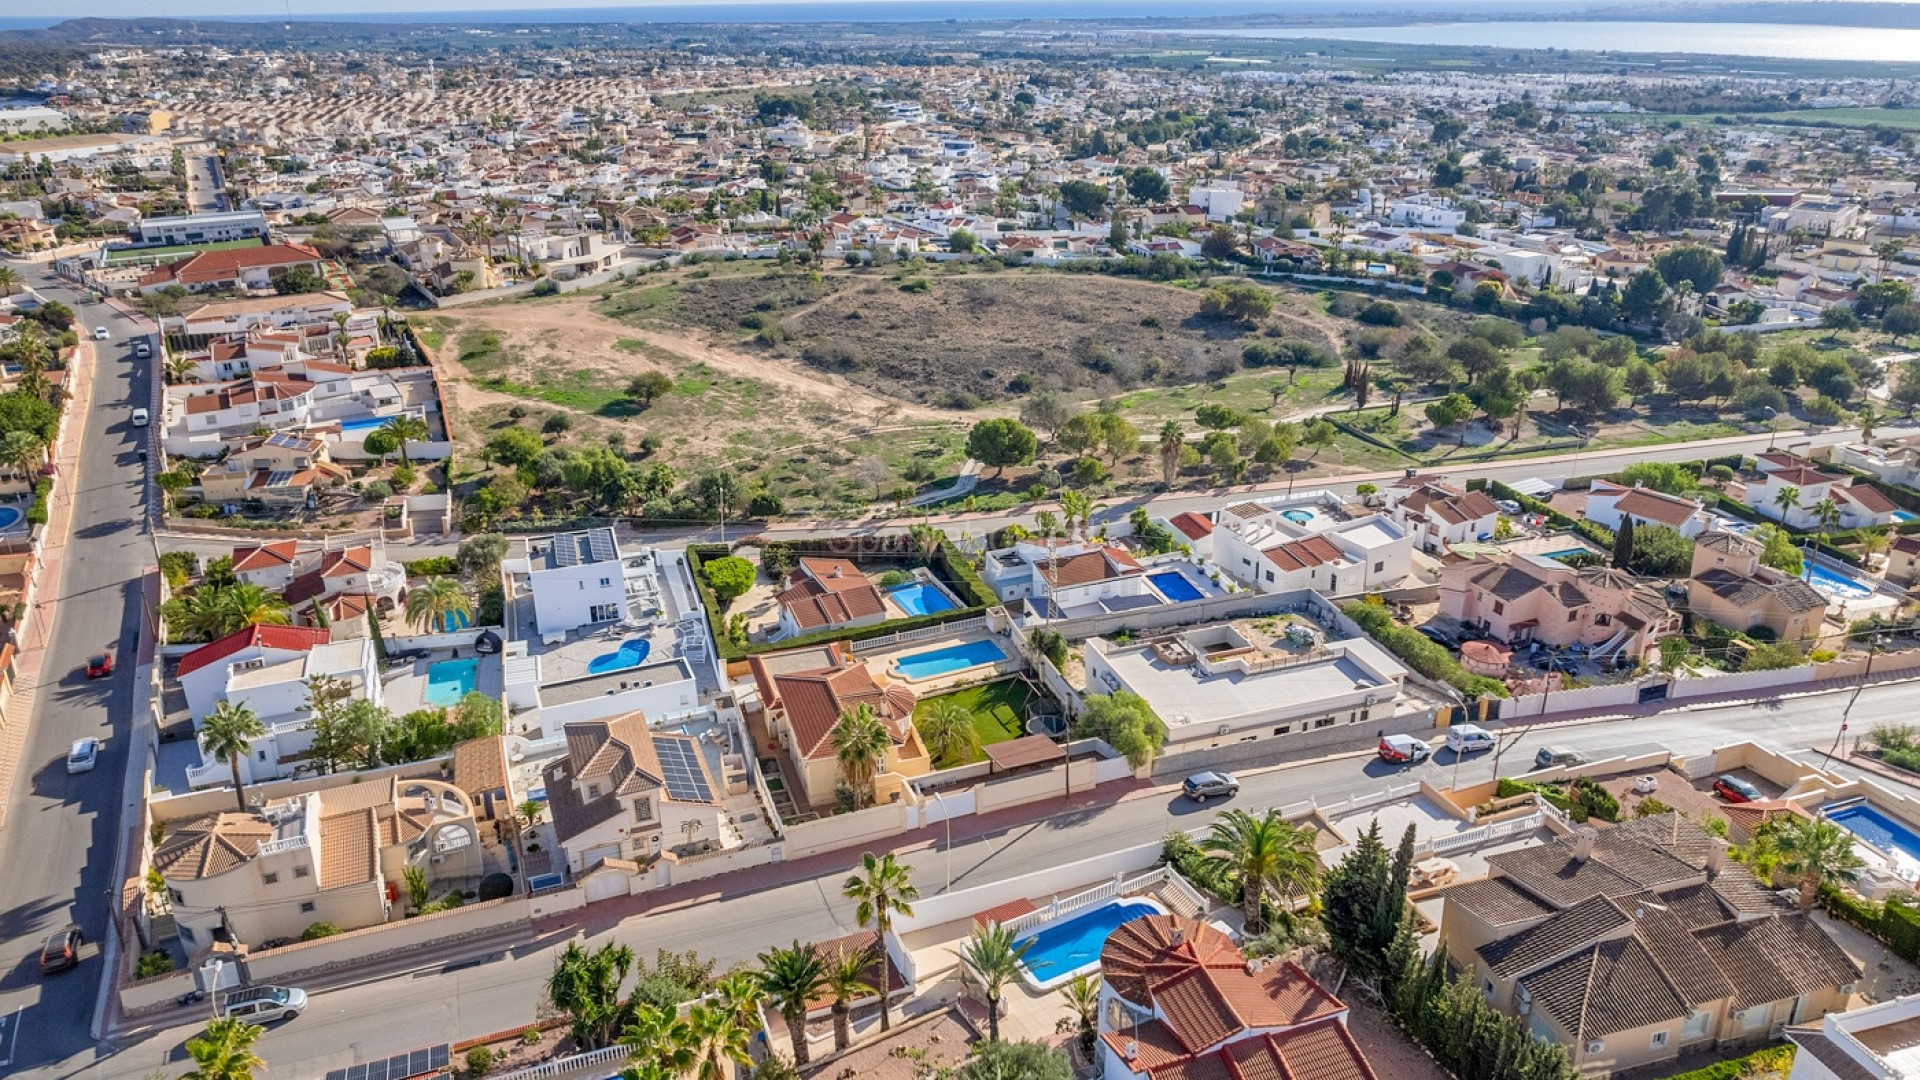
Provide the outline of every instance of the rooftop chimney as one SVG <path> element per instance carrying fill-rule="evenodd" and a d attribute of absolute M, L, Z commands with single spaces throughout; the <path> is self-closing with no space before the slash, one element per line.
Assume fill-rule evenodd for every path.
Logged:
<path fill-rule="evenodd" d="M 1584 863 L 1592 856 L 1594 847 L 1594 831 L 1589 827 L 1582 827 L 1575 830 L 1573 835 L 1572 856 L 1575 861 Z"/>
<path fill-rule="evenodd" d="M 1715 837 L 1707 855 L 1706 864 L 1706 871 L 1709 879 L 1717 877 L 1724 868 L 1727 860 L 1728 842 L 1722 838 Z"/>
<path fill-rule="evenodd" d="M 1171 944 L 1176 947 L 1184 943 L 1184 926 L 1180 925 L 1176 925 L 1172 928 L 1171 935 Z"/>

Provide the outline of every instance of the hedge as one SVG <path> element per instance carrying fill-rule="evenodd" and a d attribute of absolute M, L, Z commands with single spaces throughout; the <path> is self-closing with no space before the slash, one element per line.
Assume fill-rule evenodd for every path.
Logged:
<path fill-rule="evenodd" d="M 1797 1047 L 1789 1043 L 1765 1047 L 1738 1058 L 1723 1061 L 1698 1069 L 1672 1075 L 1666 1080 L 1736 1080 L 1769 1072 L 1784 1075 L 1790 1070 Z"/>
<path fill-rule="evenodd" d="M 33 500 L 25 514 L 26 521 L 31 525 L 45 525 L 49 519 L 50 495 L 52 484 L 51 479 L 43 479 L 36 482 L 33 489 Z"/>
<path fill-rule="evenodd" d="M 450 576 L 455 574 L 458 568 L 454 556 L 438 556 L 402 563 L 408 577 Z"/>
<path fill-rule="evenodd" d="M 1507 698 L 1507 688 L 1498 680 L 1469 673 L 1453 657 L 1449 651 L 1408 627 L 1397 625 L 1383 605 L 1355 601 L 1342 606 L 1342 611 L 1376 641 L 1424 677 L 1449 684 L 1464 694 Z"/>
<path fill-rule="evenodd" d="M 704 560 L 731 555 L 731 547 L 723 544 L 688 545 L 686 556 L 689 569 L 706 611 L 719 656 L 728 661 L 743 660 L 750 656 L 840 641 L 855 642 L 976 617 L 997 600 L 950 541 L 943 541 L 938 562 L 943 562 L 951 574 L 951 584 L 963 593 L 971 593 L 975 602 L 957 609 L 851 629 L 832 629 L 771 642 L 751 643 L 743 648 L 733 643 L 726 631 L 725 616 L 704 573 Z M 977 600 L 983 594 L 990 599 L 983 603 Z"/>
<path fill-rule="evenodd" d="M 1897 955 L 1909 961 L 1920 961 L 1920 911 L 1896 900 L 1882 904 L 1867 900 L 1833 886 L 1826 886 L 1821 889 L 1822 904 L 1831 915 L 1856 926 L 1883 942 Z"/>

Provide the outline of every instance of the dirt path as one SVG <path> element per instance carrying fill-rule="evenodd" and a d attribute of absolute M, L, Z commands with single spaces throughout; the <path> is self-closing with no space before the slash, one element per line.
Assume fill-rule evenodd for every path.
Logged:
<path fill-rule="evenodd" d="M 535 339 L 564 340 L 568 350 L 582 357 L 607 362 L 609 369 L 625 376 L 658 369 L 674 375 L 685 374 L 641 351 L 619 347 L 621 340 L 640 341 L 652 348 L 731 376 L 754 379 L 787 393 L 826 402 L 853 413 L 886 418 L 932 420 L 953 423 L 953 413 L 888 398 L 856 386 L 841 377 L 809 368 L 798 362 L 755 355 L 711 342 L 693 332 L 631 326 L 593 311 L 585 297 L 563 301 L 527 304 L 513 303 L 472 309 L 461 314 L 462 321 L 502 333 L 512 341 Z M 479 391 L 483 404 L 508 397 Z M 457 363 L 448 365 L 459 379 Z"/>

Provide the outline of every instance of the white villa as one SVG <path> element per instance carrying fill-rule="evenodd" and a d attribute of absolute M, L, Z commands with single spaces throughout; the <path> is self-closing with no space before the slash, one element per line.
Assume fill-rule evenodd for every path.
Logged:
<path fill-rule="evenodd" d="M 1333 515 L 1331 505 L 1297 505 L 1245 502 L 1224 509 L 1210 538 L 1215 560 L 1225 572 L 1248 589 L 1271 593 L 1309 589 L 1331 596 L 1354 594 L 1399 583 L 1412 572 L 1413 539 L 1407 531 L 1383 514 L 1369 514 L 1353 519 Z"/>
<path fill-rule="evenodd" d="M 196 729 L 222 700 L 247 705 L 263 721 L 268 733 L 253 742 L 250 755 L 239 763 L 243 783 L 289 776 L 301 766 L 313 741 L 308 703 L 308 680 L 322 675 L 343 681 L 351 698 L 365 698 L 379 705 L 382 701 L 380 671 L 371 637 L 357 637 L 333 641 L 329 629 L 263 625 L 246 628 L 200 647 L 182 657 L 176 672 Z M 229 783 L 232 778 L 228 761 L 206 757 L 203 751 L 201 765 L 188 769 L 187 780 L 193 785 Z"/>
<path fill-rule="evenodd" d="M 1712 519 L 1700 501 L 1680 497 L 1639 486 L 1628 487 L 1602 480 L 1595 480 L 1586 496 L 1585 519 L 1617 531 L 1622 521 L 1631 518 L 1636 527 L 1658 525 L 1673 529 L 1690 540 L 1708 529 Z"/>

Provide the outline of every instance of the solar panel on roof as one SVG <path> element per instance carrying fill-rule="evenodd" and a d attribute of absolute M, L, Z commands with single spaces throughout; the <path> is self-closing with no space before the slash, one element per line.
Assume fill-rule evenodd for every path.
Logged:
<path fill-rule="evenodd" d="M 610 561 L 616 558 L 616 548 L 611 533 L 604 530 L 595 530 L 587 534 L 589 548 L 593 557 L 597 561 Z"/>
<path fill-rule="evenodd" d="M 665 738 L 656 741 L 657 754 L 660 760 L 668 795 L 675 800 L 689 802 L 712 802 L 712 794 L 698 756 L 699 751 L 690 740 L 682 738 Z"/>
<path fill-rule="evenodd" d="M 285 486 L 291 479 L 294 473 L 290 470 L 274 470 L 269 474 L 268 485 L 272 487 Z"/>
<path fill-rule="evenodd" d="M 440 1044 L 432 1047 L 416 1050 L 379 1060 L 330 1071 L 326 1075 L 326 1080 L 403 1080 L 430 1075 L 447 1068 L 450 1058 L 449 1044 Z"/>

